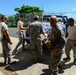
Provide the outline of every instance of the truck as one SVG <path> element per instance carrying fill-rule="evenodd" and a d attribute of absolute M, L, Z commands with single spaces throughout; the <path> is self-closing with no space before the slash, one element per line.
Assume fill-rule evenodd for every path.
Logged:
<path fill-rule="evenodd" d="M 68 25 L 67 24 L 68 17 L 64 15 L 55 15 L 57 18 L 57 22 L 58 20 L 57 25 L 61 28 L 62 28 L 66 36 L 66 34 Z M 44 29 L 45 33 L 49 34 L 50 29 L 52 28 L 50 24 L 50 17 L 53 15 L 44 15 L 43 18 L 43 26 L 42 24 L 43 28 L 43 31 Z"/>
<path fill-rule="evenodd" d="M 67 29 L 68 25 L 67 24 L 68 17 L 64 15 L 58 15 L 60 14 L 56 15 L 54 14 L 57 18 L 57 22 L 58 20 L 57 25 L 61 28 L 62 28 L 65 34 L 64 35 L 66 38 Z M 53 15 L 49 14 L 51 15 L 46 15 L 46 13 L 43 17 L 42 24 L 43 29 L 46 34 L 49 34 L 52 27 L 51 28 L 50 21 L 50 17 Z M 30 41 L 30 37 L 28 33 L 28 27 L 26 31 L 25 29 L 25 33 L 26 35 L 25 37 L 22 33 L 23 39 L 25 39 L 27 43 L 30 43 L 29 39 Z"/>

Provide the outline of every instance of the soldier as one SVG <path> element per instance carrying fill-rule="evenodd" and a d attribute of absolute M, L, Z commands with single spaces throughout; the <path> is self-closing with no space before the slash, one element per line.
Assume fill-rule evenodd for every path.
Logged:
<path fill-rule="evenodd" d="M 36 62 L 41 60 L 42 54 L 43 53 L 42 46 L 42 42 L 40 38 L 40 35 L 41 33 L 44 34 L 42 26 L 42 23 L 37 20 L 39 20 L 39 16 L 37 14 L 34 18 L 34 22 L 29 25 L 29 34 L 31 38 L 30 41 L 32 52 L 33 56 L 33 60 L 36 64 Z"/>
<path fill-rule="evenodd" d="M 1 19 L 2 22 L 0 23 L 1 27 L 2 40 L 1 41 L 3 51 L 4 63 L 5 64 L 10 64 L 11 62 L 12 51 L 11 48 L 12 43 L 8 30 L 8 28 L 5 22 L 6 22 L 7 19 L 4 14 L 3 16 L 2 14 Z"/>
<path fill-rule="evenodd" d="M 21 15 L 20 16 L 19 20 L 17 24 L 18 32 L 19 41 L 14 50 L 13 53 L 17 53 L 17 49 L 22 43 L 22 50 L 25 50 L 24 46 L 25 42 L 26 41 L 22 39 L 21 34 L 21 30 L 25 30 L 27 28 L 23 28 L 23 26 L 28 26 L 26 25 L 30 23 L 29 22 L 27 23 L 23 23 L 24 17 L 25 16 Z"/>
<path fill-rule="evenodd" d="M 61 57 L 63 52 L 62 50 L 64 46 L 65 42 L 63 36 L 61 35 L 65 32 L 61 31 L 62 30 L 58 27 L 57 22 L 56 16 L 51 16 L 50 20 L 50 24 L 52 27 L 50 34 L 49 33 L 48 38 L 50 42 L 56 49 L 58 54 L 56 55 L 54 55 L 51 51 L 51 62 L 50 66 L 49 66 L 53 73 L 53 75 L 58 75 L 58 66 L 60 62 Z"/>
<path fill-rule="evenodd" d="M 73 53 L 74 61 L 74 65 L 76 65 L 76 26 L 74 24 L 74 19 L 73 18 L 69 18 L 68 21 L 69 28 L 68 26 L 68 32 L 67 37 L 68 37 L 65 47 L 65 53 L 67 57 L 65 58 L 63 58 L 63 60 L 68 61 L 70 60 L 70 53 L 71 49 L 73 49 Z"/>

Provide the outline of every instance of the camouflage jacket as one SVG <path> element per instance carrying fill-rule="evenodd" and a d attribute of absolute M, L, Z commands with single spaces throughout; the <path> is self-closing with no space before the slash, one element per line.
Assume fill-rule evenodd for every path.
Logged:
<path fill-rule="evenodd" d="M 63 30 L 62 32 L 58 26 L 55 27 L 52 27 L 50 34 L 49 33 L 48 38 L 52 45 L 57 49 L 62 49 L 64 47 L 65 43 L 64 37 L 62 36 L 63 34 Z"/>
<path fill-rule="evenodd" d="M 29 25 L 29 34 L 32 40 L 36 40 L 40 38 L 40 34 L 43 33 L 44 34 L 42 26 L 42 23 L 38 21 L 36 21 L 32 23 Z"/>

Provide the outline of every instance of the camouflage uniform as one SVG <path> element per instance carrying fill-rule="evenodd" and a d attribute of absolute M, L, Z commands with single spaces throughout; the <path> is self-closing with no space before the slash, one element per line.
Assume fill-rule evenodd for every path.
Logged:
<path fill-rule="evenodd" d="M 8 63 L 11 62 L 11 58 L 12 54 L 11 46 L 7 39 L 2 39 L 1 43 L 2 42 L 3 53 L 4 61 L 6 64 L 8 59 Z"/>
<path fill-rule="evenodd" d="M 40 57 L 42 54 L 42 42 L 39 35 L 42 33 L 44 34 L 42 27 L 42 26 L 41 22 L 36 21 L 32 23 L 29 25 L 29 34 L 31 38 L 30 40 L 31 46 L 33 57 L 35 59 L 40 58 Z"/>
<path fill-rule="evenodd" d="M 17 24 L 18 31 L 18 35 L 19 41 L 14 50 L 17 51 L 17 49 L 22 43 L 22 50 L 26 49 L 24 48 L 25 42 L 25 41 L 21 36 L 21 29 L 19 27 L 20 25 L 23 29 L 23 25 L 24 23 L 23 22 L 19 20 Z"/>
<path fill-rule="evenodd" d="M 7 59 L 9 64 L 11 61 L 12 52 L 11 45 L 8 40 L 5 34 L 5 30 L 8 30 L 8 28 L 4 22 L 2 22 L 1 25 L 1 30 L 3 38 L 2 38 L 1 42 L 3 50 L 4 63 L 6 64 L 7 63 Z"/>
<path fill-rule="evenodd" d="M 58 26 L 54 27 L 52 27 L 50 34 L 48 36 L 49 40 L 54 47 L 55 47 L 58 52 L 58 56 L 57 54 L 56 56 L 51 53 L 51 62 L 50 67 L 53 72 L 56 72 L 61 58 L 63 51 L 62 50 L 64 46 L 65 42 L 63 36 L 62 35 L 64 34 L 63 30 L 62 32 Z"/>

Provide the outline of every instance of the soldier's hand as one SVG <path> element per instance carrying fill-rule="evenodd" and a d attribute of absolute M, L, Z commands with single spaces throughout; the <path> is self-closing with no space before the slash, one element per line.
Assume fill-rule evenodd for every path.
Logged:
<path fill-rule="evenodd" d="M 49 39 L 45 37 L 43 41 L 45 42 Z"/>
<path fill-rule="evenodd" d="M 76 43 L 74 43 L 74 46 L 76 46 Z"/>
<path fill-rule="evenodd" d="M 27 24 L 30 24 L 30 22 L 27 22 Z"/>
<path fill-rule="evenodd" d="M 48 34 L 45 33 L 44 35 L 47 39 Z"/>
<path fill-rule="evenodd" d="M 29 23 L 31 22 L 28 22 L 24 24 L 28 25 L 31 24 Z"/>
<path fill-rule="evenodd" d="M 14 44 L 11 42 L 10 40 L 10 44 Z"/>
<path fill-rule="evenodd" d="M 26 22 L 28 23 L 24 23 L 23 26 L 26 26 L 30 24 L 30 22 Z"/>

